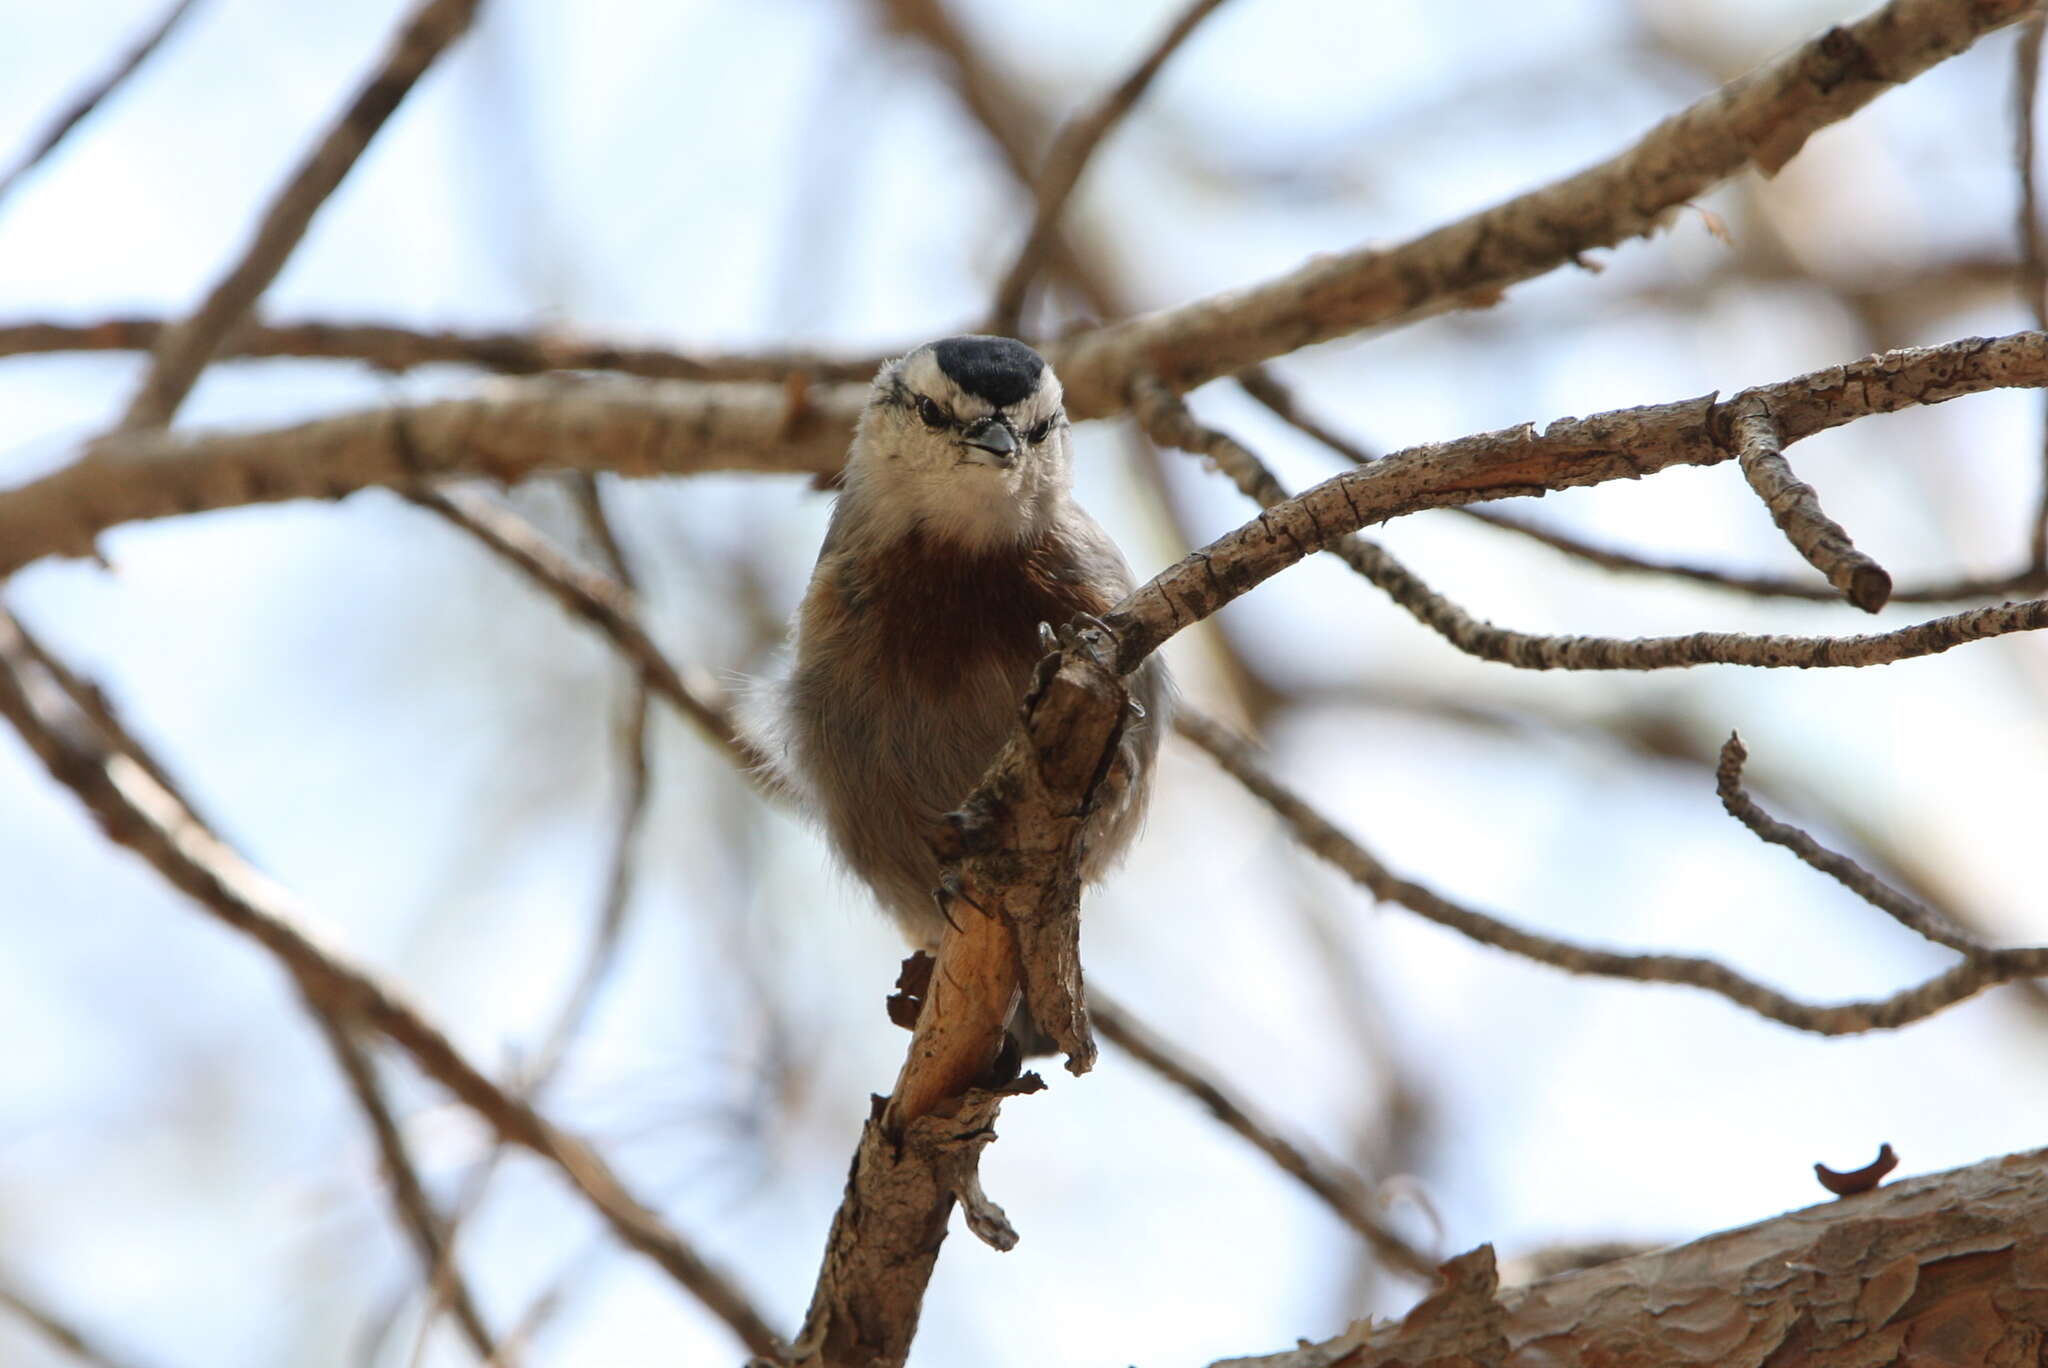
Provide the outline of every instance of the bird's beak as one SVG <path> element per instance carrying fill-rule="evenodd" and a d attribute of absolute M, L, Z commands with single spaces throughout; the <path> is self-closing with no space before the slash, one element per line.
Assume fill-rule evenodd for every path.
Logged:
<path fill-rule="evenodd" d="M 982 417 L 968 426 L 960 439 L 968 450 L 963 455 L 963 460 L 992 465 L 1000 469 L 1009 469 L 1016 462 L 1017 444 L 1015 436 L 1005 424 L 993 417 Z"/>

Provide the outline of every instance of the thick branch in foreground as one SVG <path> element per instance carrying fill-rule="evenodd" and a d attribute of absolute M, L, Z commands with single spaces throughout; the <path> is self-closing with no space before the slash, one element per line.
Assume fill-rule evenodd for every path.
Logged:
<path fill-rule="evenodd" d="M 1392 248 L 1366 248 L 1327 256 L 1269 282 L 1081 334 L 1047 350 L 1075 417 L 1093 417 L 1120 410 L 1133 380 L 1149 373 L 1181 391 L 1304 346 L 1367 329 L 1495 300 L 1505 288 L 1654 229 L 1673 211 L 1748 165 L 1770 175 L 1792 158 L 1814 132 L 1853 113 L 1884 92 L 1966 49 L 1985 34 L 2025 16 L 2031 0 L 1895 0 L 1861 20 L 1829 32 L 1704 98 L 1608 161 Z"/>
<path fill-rule="evenodd" d="M 2048 1151 L 2033 1151 L 1896 1183 L 1676 1246 L 1499 1293 L 1488 1246 L 1445 1265 L 1446 1286 L 1398 1323 L 1360 1321 L 1332 1339 L 1273 1354 L 1229 1360 L 1213 1368 L 1384 1368 L 1421 1363 L 1596 1368 L 1624 1365 L 1712 1364 L 1743 1368 L 1850 1368 L 1853 1364 L 2032 1365 L 2048 1340 Z"/>
<path fill-rule="evenodd" d="M 1653 983 L 1682 984 L 1715 993 L 1768 1019 L 1825 1036 L 1897 1028 L 1936 1013 L 1999 983 L 2048 975 L 2048 946 L 1990 950 L 1971 955 L 1949 970 L 1885 998 L 1835 1004 L 1805 1004 L 1710 959 L 1687 955 L 1626 953 L 1583 946 L 1531 932 L 1447 899 L 1422 885 L 1399 876 L 1271 775 L 1250 745 L 1210 719 L 1183 708 L 1175 717 L 1176 727 L 1279 816 L 1299 842 L 1381 901 L 1394 903 L 1470 939 L 1572 973 Z"/>
<path fill-rule="evenodd" d="M 204 826 L 141 764 L 109 751 L 82 716 L 66 712 L 57 686 L 43 676 L 11 620 L 0 614 L 0 711 L 59 783 L 71 789 L 110 839 L 142 856 L 164 879 L 219 920 L 265 947 L 319 1013 L 381 1033 L 502 1136 L 553 1164 L 583 1193 L 622 1241 L 652 1258 L 758 1354 L 779 1353 L 780 1340 L 740 1290 L 634 1196 L 592 1148 L 554 1127 L 525 1102 L 505 1092 L 470 1062 L 443 1032 L 374 976 L 313 939 L 285 894 Z"/>

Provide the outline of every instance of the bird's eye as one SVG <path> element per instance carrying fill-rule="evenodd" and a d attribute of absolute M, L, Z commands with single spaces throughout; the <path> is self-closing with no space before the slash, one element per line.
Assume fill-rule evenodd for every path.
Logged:
<path fill-rule="evenodd" d="M 1035 425 L 1027 434 L 1027 441 L 1034 445 L 1043 442 L 1050 433 L 1053 426 L 1053 420 L 1048 418 Z"/>
<path fill-rule="evenodd" d="M 923 422 L 930 428 L 936 429 L 948 426 L 950 421 L 948 413 L 930 397 L 921 397 L 918 401 L 918 412 Z"/>

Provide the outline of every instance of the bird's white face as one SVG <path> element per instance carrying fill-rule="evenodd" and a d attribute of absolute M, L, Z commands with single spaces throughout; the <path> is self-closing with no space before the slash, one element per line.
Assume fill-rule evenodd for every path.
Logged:
<path fill-rule="evenodd" d="M 1050 368 L 1028 347 L 1005 338 L 953 337 L 921 348 L 881 370 L 863 415 L 848 469 L 848 493 L 858 495 L 862 525 L 855 533 L 887 542 L 912 533 L 973 553 L 1023 543 L 1043 528 L 1072 483 L 1061 388 Z"/>

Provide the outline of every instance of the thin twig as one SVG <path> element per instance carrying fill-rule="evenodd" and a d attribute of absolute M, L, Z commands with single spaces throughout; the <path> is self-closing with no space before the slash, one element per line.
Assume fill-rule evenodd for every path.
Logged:
<path fill-rule="evenodd" d="M 528 1087 L 535 1095 L 551 1080 L 588 1015 L 621 945 L 635 879 L 634 854 L 651 790 L 650 685 L 646 673 L 637 667 L 628 687 L 624 721 L 618 732 L 622 793 L 607 862 L 602 898 L 582 965 L 528 1071 Z M 628 603 L 638 596 L 639 586 L 604 504 L 594 475 L 579 473 L 571 476 L 568 485 L 614 583 Z M 739 766 L 758 765 L 751 751 L 740 745 L 726 710 L 700 697 L 699 701 L 719 726 L 717 736 Z M 606 630 L 614 642 L 622 639 Z"/>
<path fill-rule="evenodd" d="M 1796 477 L 1782 453 L 1782 444 L 1776 421 L 1767 409 L 1757 406 L 1735 413 L 1732 424 L 1741 472 L 1790 543 L 1851 603 L 1867 612 L 1878 613 L 1892 594 L 1892 578 L 1879 564 L 1855 547 L 1845 531 L 1822 511 L 1816 490 Z"/>
<path fill-rule="evenodd" d="M 1090 1015 L 1102 1035 L 1162 1078 L 1196 1098 L 1221 1123 L 1245 1139 L 1326 1204 L 1336 1216 L 1368 1242 L 1389 1268 L 1426 1282 L 1435 1280 L 1437 1261 L 1422 1253 L 1386 1224 L 1371 1210 L 1368 1184 L 1332 1160 L 1316 1156 L 1260 1120 L 1213 1079 L 1213 1073 L 1174 1048 L 1097 990 L 1090 993 Z"/>
<path fill-rule="evenodd" d="M 446 1225 L 429 1197 L 377 1074 L 373 1059 L 347 1023 L 315 1007 L 311 1012 L 372 1130 L 391 1189 L 391 1201 L 412 1241 L 426 1279 L 444 1288 L 441 1294 L 479 1358 L 490 1360 L 499 1354 L 497 1342 L 487 1327 L 470 1289 L 453 1262 Z"/>
<path fill-rule="evenodd" d="M 636 869 L 633 857 L 651 786 L 649 686 L 637 670 L 629 684 L 625 719 L 618 736 L 624 788 L 607 862 L 602 897 L 582 961 L 520 1082 L 517 1095 L 529 1103 L 539 1101 L 562 1066 L 622 945 Z M 476 1164 L 462 1186 L 441 1258 L 429 1285 L 433 1292 L 414 1347 L 415 1363 L 422 1359 L 427 1331 L 442 1306 L 457 1232 L 481 1204 L 503 1153 L 502 1141 Z M 607 566 L 619 599 L 637 594 L 637 582 L 601 498 L 594 476 L 580 473 L 571 477 L 568 486 Z M 530 1334 L 523 1322 L 502 1338 L 496 1361 L 505 1363 Z M 552 573 L 556 560 L 569 564 L 565 557 L 553 556 L 545 562 Z M 531 529 L 530 540 L 543 545 L 538 529 Z M 514 563 L 538 575 L 524 560 Z"/>
<path fill-rule="evenodd" d="M 67 708 L 56 684 L 35 665 L 11 619 L 0 614 L 0 710 L 55 779 L 74 792 L 111 840 L 132 850 L 207 912 L 268 950 L 308 1000 L 323 1011 L 384 1035 L 502 1136 L 552 1163 L 582 1192 L 621 1240 L 650 1257 L 731 1329 L 755 1354 L 779 1354 L 780 1340 L 734 1284 L 626 1189 L 600 1155 L 494 1083 L 465 1057 L 441 1030 L 375 976 L 314 939 L 286 895 L 202 824 L 139 765 L 115 753 L 82 716 Z"/>
<path fill-rule="evenodd" d="M 2048 32 L 2048 17 L 2037 13 L 2024 27 L 2015 50 L 2013 101 L 2014 159 L 2018 183 L 2015 224 L 2019 255 L 2018 282 L 2026 311 L 2036 327 L 2048 332 L 2048 241 L 2044 241 L 2036 162 L 2036 113 L 2044 32 Z M 2031 565 L 2037 572 L 2048 573 L 2048 421 L 2044 421 L 2042 444 L 2043 485 L 2030 532 Z"/>
<path fill-rule="evenodd" d="M 1028 189 L 1032 183 L 1037 155 L 1027 136 L 1037 122 L 1023 93 L 969 41 L 941 0 L 875 0 L 876 6 L 889 25 L 920 40 L 945 66 L 948 80 L 970 116 L 987 133 L 1013 178 Z M 1049 257 L 1058 272 L 1073 283 L 1085 299 L 1103 301 L 1115 295 L 1106 275 L 1076 251 L 1069 234 L 1056 223 L 1050 230 Z"/>
<path fill-rule="evenodd" d="M 217 353 L 219 359 L 301 358 L 360 362 L 381 371 L 398 373 L 430 365 L 457 365 L 508 375 L 527 375 L 558 371 L 607 371 L 653 379 L 782 382 L 799 375 L 815 383 L 866 383 L 876 372 L 886 356 L 837 357 L 808 352 L 688 353 L 627 343 L 530 332 L 469 332 L 410 329 L 386 324 L 250 320 L 228 332 Z M 52 353 L 152 350 L 171 324 L 151 317 L 115 316 L 84 324 L 26 320 L 0 325 L 0 357 Z"/>
<path fill-rule="evenodd" d="M 329 1046 L 349 1088 L 368 1121 L 390 1183 L 393 1206 L 401 1226 L 407 1230 L 431 1279 L 445 1281 L 447 1298 L 467 1338 L 480 1356 L 489 1358 L 494 1343 L 467 1283 L 449 1260 L 443 1221 L 433 1208 L 371 1060 L 347 1023 L 308 994 L 304 1004 Z M 193 823 L 212 830 L 187 792 L 130 729 L 99 686 L 72 669 L 21 622 L 0 610 L 0 622 L 11 628 L 25 657 L 40 667 L 74 707 L 95 729 L 112 754 L 138 767 Z"/>
<path fill-rule="evenodd" d="M 427 69 L 470 24 L 481 0 L 422 0 L 353 99 L 272 199 L 247 247 L 192 314 L 165 330 L 153 350 L 149 369 L 118 426 L 123 430 L 168 425 L 234 325 L 242 321 L 288 260 L 319 210 Z"/>
<path fill-rule="evenodd" d="M 1743 787 L 1743 768 L 1749 755 L 1738 735 L 1731 733 L 1721 750 L 1716 771 L 1716 790 L 1727 812 L 1762 840 L 1786 848 L 1808 865 L 1836 880 L 1850 891 L 1931 942 L 1973 958 L 1995 953 L 1986 945 L 1914 899 L 1888 885 L 1850 859 L 1824 847 L 1802 829 L 1774 819 L 1753 800 Z"/>
<path fill-rule="evenodd" d="M 996 294 L 987 331 L 1005 336 L 1017 333 L 1026 292 L 1041 263 L 1063 209 L 1101 142 L 1136 105 L 1161 69 L 1207 17 L 1219 7 L 1223 0 L 1193 0 L 1124 80 L 1086 111 L 1062 126 L 1035 182 L 1035 216 Z"/>
<path fill-rule="evenodd" d="M 1624 953 L 1581 946 L 1519 928 L 1454 902 L 1397 875 L 1269 774 L 1249 744 L 1189 708 L 1176 712 L 1176 727 L 1279 816 L 1301 843 L 1381 901 L 1395 903 L 1471 939 L 1571 973 L 1652 983 L 1682 984 L 1717 994 L 1766 1018 L 1805 1031 L 1831 1036 L 1894 1029 L 1931 1015 L 2000 983 L 2048 975 L 2048 946 L 1990 950 L 1886 998 L 1831 1004 L 1808 1004 L 1789 997 L 1711 959 L 1682 955 Z"/>
<path fill-rule="evenodd" d="M 15 1284 L 0 1280 L 0 1309 L 5 1309 L 34 1329 L 56 1349 L 90 1368 L 136 1368 L 137 1361 L 118 1355 L 90 1336 L 73 1322 Z"/>
<path fill-rule="evenodd" d="M 406 497 L 463 531 L 528 576 L 574 616 L 599 630 L 616 644 L 647 686 L 671 705 L 748 774 L 766 775 L 763 760 L 736 730 L 716 683 L 707 677 L 688 679 L 664 654 L 639 621 L 629 594 L 617 581 L 583 567 L 554 547 L 531 523 L 485 497 L 460 491 L 412 490 Z"/>
<path fill-rule="evenodd" d="M 0 179 L 0 203 L 4 203 L 9 193 L 56 149 L 82 121 L 91 115 L 152 56 L 192 7 L 194 0 L 175 0 L 157 23 L 122 54 L 118 61 L 93 84 L 81 90 L 44 129 L 12 167 Z"/>

